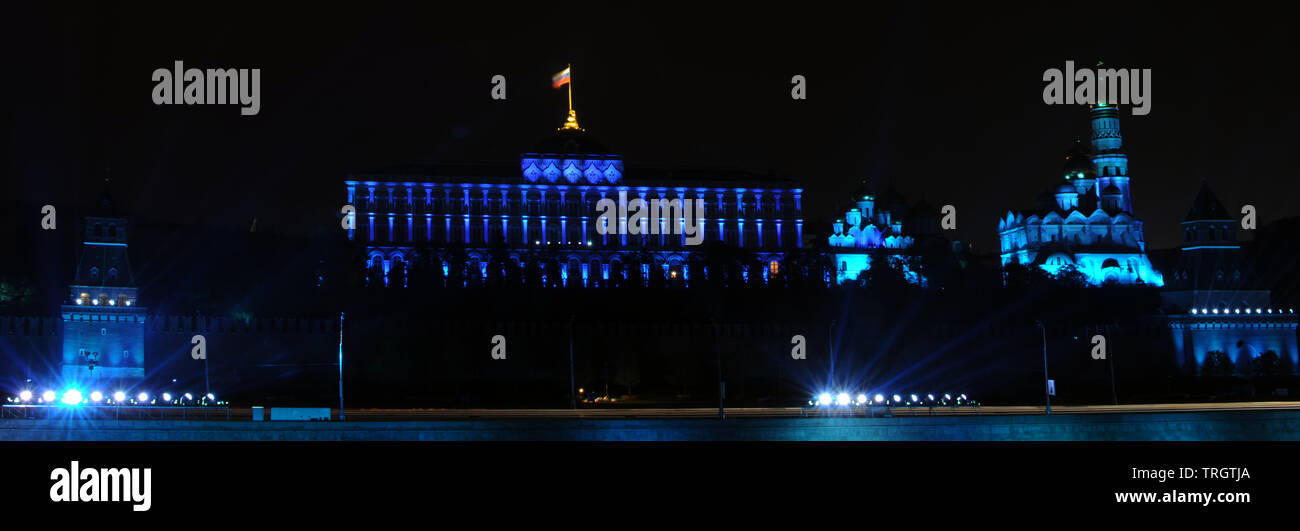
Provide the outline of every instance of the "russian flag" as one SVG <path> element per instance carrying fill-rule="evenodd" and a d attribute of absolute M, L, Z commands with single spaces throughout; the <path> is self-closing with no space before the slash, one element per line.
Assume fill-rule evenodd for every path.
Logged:
<path fill-rule="evenodd" d="M 570 82 L 570 68 L 567 68 L 552 76 L 552 82 L 553 88 L 558 88 L 567 84 Z"/>

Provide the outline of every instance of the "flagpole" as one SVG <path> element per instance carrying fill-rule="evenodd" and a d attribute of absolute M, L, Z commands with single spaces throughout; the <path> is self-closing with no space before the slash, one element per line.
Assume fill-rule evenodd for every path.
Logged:
<path fill-rule="evenodd" d="M 572 63 L 568 64 L 566 69 L 569 70 L 568 90 L 568 102 L 570 113 L 573 109 L 572 104 L 572 85 L 573 85 L 571 68 L 571 64 Z"/>

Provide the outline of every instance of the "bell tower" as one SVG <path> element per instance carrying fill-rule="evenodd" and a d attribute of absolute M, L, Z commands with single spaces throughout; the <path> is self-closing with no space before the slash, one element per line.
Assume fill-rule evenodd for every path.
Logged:
<path fill-rule="evenodd" d="M 1134 213 L 1129 184 L 1128 159 L 1122 150 L 1123 144 L 1118 115 L 1118 109 L 1115 105 L 1102 102 L 1092 106 L 1090 110 L 1092 130 L 1091 143 L 1093 157 L 1092 161 L 1096 170 L 1098 192 L 1103 191 L 1113 185 L 1119 192 L 1118 210 Z"/>

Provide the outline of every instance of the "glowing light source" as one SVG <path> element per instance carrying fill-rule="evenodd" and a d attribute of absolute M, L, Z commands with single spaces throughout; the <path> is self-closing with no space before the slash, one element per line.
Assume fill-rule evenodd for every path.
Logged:
<path fill-rule="evenodd" d="M 20 392 L 19 397 L 21 401 L 30 401 L 32 398 L 32 392 L 29 390 L 24 390 Z"/>
<path fill-rule="evenodd" d="M 215 397 L 213 393 L 208 393 L 205 397 L 209 400 L 215 400 Z"/>
<path fill-rule="evenodd" d="M 143 403 L 148 401 L 149 396 L 146 392 L 142 392 L 137 395 L 137 399 L 138 401 Z"/>
<path fill-rule="evenodd" d="M 100 391 L 93 391 L 90 396 L 91 401 L 95 402 L 99 402 L 103 400 L 104 396 Z"/>
<path fill-rule="evenodd" d="M 857 403 L 861 405 L 867 403 L 868 399 L 868 397 L 864 394 L 859 394 L 857 398 Z"/>
<path fill-rule="evenodd" d="M 44 402 L 53 402 L 56 396 L 53 390 L 48 390 L 43 393 L 41 397 Z"/>
<path fill-rule="evenodd" d="M 170 402 L 172 400 L 172 396 L 168 393 L 164 392 L 162 395 L 162 399 L 166 402 Z"/>
<path fill-rule="evenodd" d="M 189 393 L 185 393 L 184 396 L 185 400 L 193 400 L 193 396 Z"/>
<path fill-rule="evenodd" d="M 830 405 L 832 400 L 832 396 L 828 393 L 822 393 L 817 397 L 817 401 L 818 405 L 822 405 L 826 406 Z"/>
<path fill-rule="evenodd" d="M 839 393 L 836 398 L 836 404 L 840 406 L 847 406 L 850 402 L 850 398 L 849 394 L 845 393 Z"/>
<path fill-rule="evenodd" d="M 72 405 L 80 404 L 83 399 L 82 395 L 78 389 L 68 389 L 63 395 L 62 400 L 63 404 Z"/>
<path fill-rule="evenodd" d="M 884 402 L 885 397 L 881 394 L 877 394 L 874 398 L 876 403 L 880 403 Z"/>

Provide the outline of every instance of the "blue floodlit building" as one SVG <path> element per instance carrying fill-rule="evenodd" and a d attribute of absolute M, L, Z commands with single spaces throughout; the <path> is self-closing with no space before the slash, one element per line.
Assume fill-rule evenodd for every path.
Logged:
<path fill-rule="evenodd" d="M 1169 320 L 1178 368 L 1185 373 L 1194 375 L 1206 372 L 1207 360 L 1211 353 L 1222 353 L 1230 362 L 1230 371 L 1235 374 L 1249 374 L 1270 370 L 1277 374 L 1300 374 L 1300 352 L 1297 348 L 1297 317 L 1292 308 L 1274 307 L 1271 292 L 1263 286 L 1242 249 L 1237 236 L 1238 221 L 1232 217 L 1206 183 L 1203 183 L 1182 225 L 1184 240 L 1176 258 L 1165 266 L 1171 277 L 1161 294 L 1163 302 L 1172 308 Z M 1260 367 L 1263 362 L 1273 367 Z"/>
<path fill-rule="evenodd" d="M 1038 267 L 1053 275 L 1073 270 L 1081 273 L 1088 283 L 1098 286 L 1108 284 L 1164 286 L 1163 275 L 1154 269 L 1146 253 L 1142 221 L 1134 214 L 1127 157 L 1123 151 L 1117 107 L 1103 103 L 1091 107 L 1091 151 L 1078 143 L 1068 152 L 1061 179 L 1054 189 L 1041 195 L 1036 210 L 1007 213 L 998 223 L 1002 266 L 1014 263 Z"/>
<path fill-rule="evenodd" d="M 937 222 L 932 208 L 923 200 L 908 210 L 904 197 L 890 186 L 877 200 L 864 181 L 852 197 L 852 205 L 843 210 L 843 216 L 835 220 L 828 241 L 835 266 L 837 284 L 859 281 L 861 276 L 870 269 L 875 261 L 888 260 L 891 267 L 899 270 L 906 280 L 914 284 L 925 285 L 925 279 L 916 271 L 919 258 L 911 253 L 918 237 L 937 235 Z M 904 222 L 909 225 L 905 233 Z"/>
<path fill-rule="evenodd" d="M 437 285 L 495 285 L 502 279 L 533 277 L 546 287 L 599 287 L 658 281 L 688 287 L 697 275 L 710 275 L 706 265 L 694 257 L 702 246 L 718 241 L 743 250 L 751 259 L 740 269 L 746 284 L 765 283 L 783 269 L 786 251 L 803 246 L 802 189 L 791 181 L 726 169 L 659 169 L 626 167 L 623 158 L 592 139 L 572 115 L 562 128 L 518 159 L 518 165 L 466 164 L 430 164 L 352 175 L 345 181 L 347 202 L 357 210 L 348 238 L 363 245 L 369 281 L 405 285 L 417 274 Z M 623 204 L 637 199 L 681 206 L 677 211 L 665 206 L 659 215 L 635 216 L 635 208 L 618 208 L 601 231 L 601 200 Z"/>
<path fill-rule="evenodd" d="M 146 310 L 138 304 L 137 289 L 127 253 L 127 220 L 116 213 L 109 197 L 106 180 L 103 198 L 92 214 L 84 219 L 84 237 L 73 283 L 69 287 L 69 298 L 61 309 L 62 325 L 62 351 L 60 375 L 64 386 L 87 388 L 107 388 L 118 385 L 132 386 L 144 378 L 144 341 Z"/>

